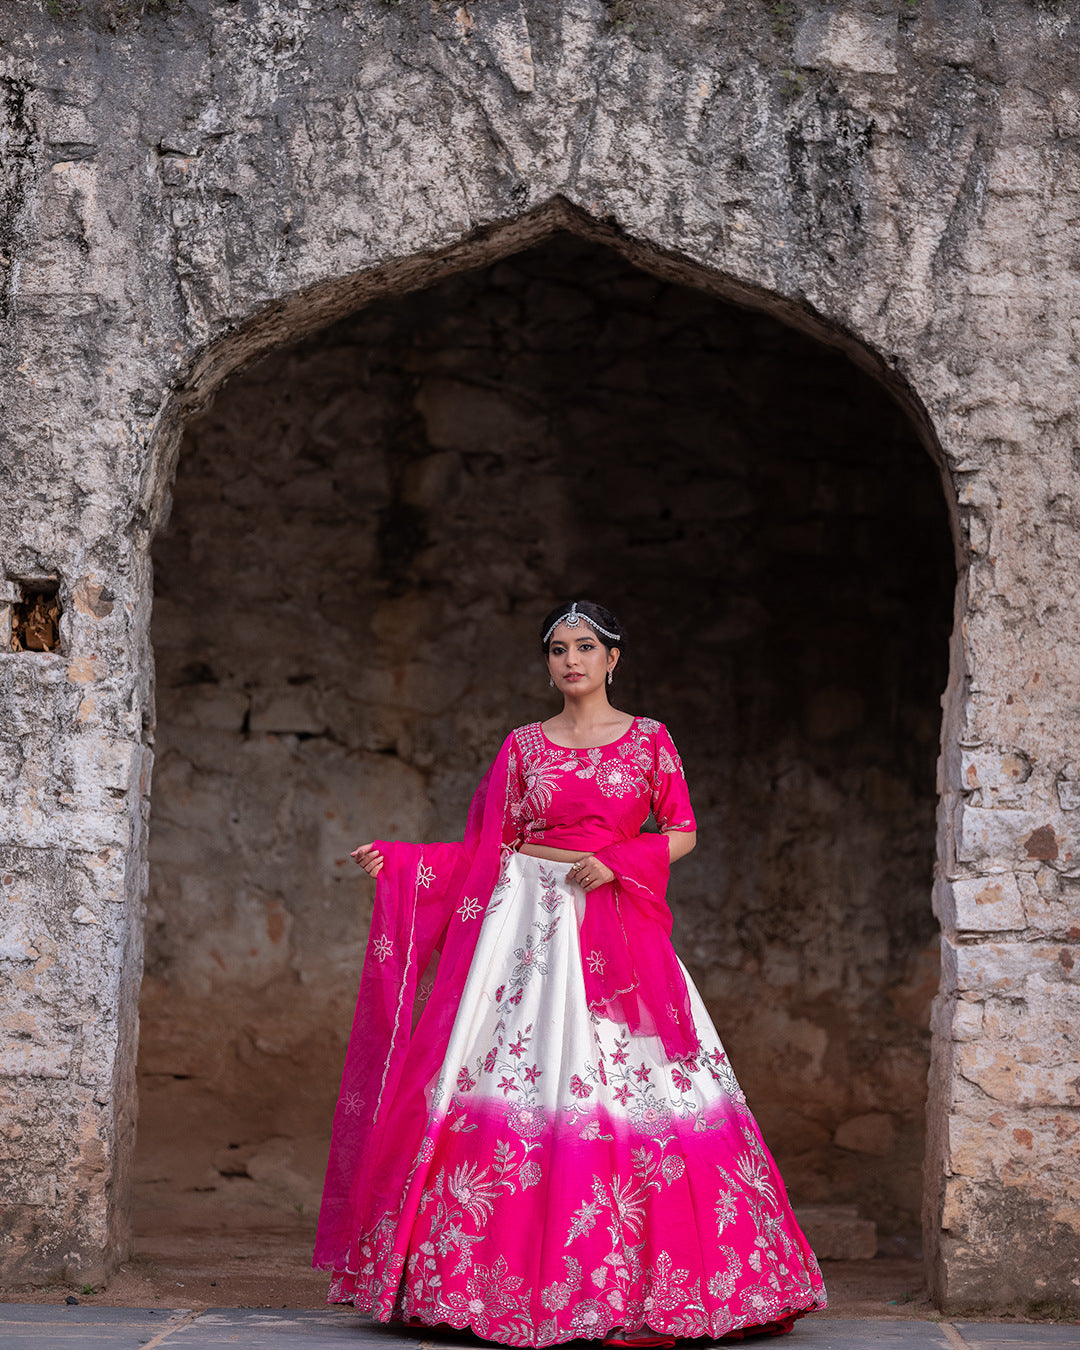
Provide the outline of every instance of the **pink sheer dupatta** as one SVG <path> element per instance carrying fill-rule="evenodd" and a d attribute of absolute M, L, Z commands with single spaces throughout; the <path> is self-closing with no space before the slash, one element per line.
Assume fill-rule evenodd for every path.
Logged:
<path fill-rule="evenodd" d="M 590 1008 L 626 1025 L 635 1034 L 657 1034 L 671 1060 L 685 1058 L 697 1052 L 699 1043 L 692 1016 L 686 981 L 670 940 L 672 916 L 666 897 L 670 868 L 670 847 L 666 834 L 648 832 L 597 850 L 595 856 L 615 873 L 615 882 L 589 893 L 580 935 L 586 994 Z"/>
<path fill-rule="evenodd" d="M 425 1127 L 432 1089 L 446 1052 L 488 901 L 499 879 L 503 850 L 518 842 L 523 788 L 514 735 L 508 737 L 472 799 L 463 842 L 421 845 L 377 841 L 386 861 L 378 879 L 369 940 L 336 1112 L 313 1261 L 318 1268 L 346 1270 L 358 1239 L 398 1209 Z M 698 1049 L 685 980 L 670 941 L 672 917 L 666 901 L 670 847 L 664 834 L 640 834 L 595 852 L 617 876 L 615 882 L 588 895 L 580 938 L 587 999 L 592 1010 L 627 1025 L 634 1033 L 658 1035 L 671 1059 L 684 1058 Z"/>
<path fill-rule="evenodd" d="M 471 800 L 464 842 L 421 845 L 376 841 L 386 860 L 377 881 L 374 912 L 334 1124 L 313 1260 L 315 1267 L 345 1270 L 357 1238 L 397 1207 L 414 1159 L 413 1151 L 422 1134 L 428 1105 L 425 1091 L 439 1072 L 488 900 L 498 879 L 505 827 L 514 819 L 508 795 L 511 736 L 504 744 Z"/>

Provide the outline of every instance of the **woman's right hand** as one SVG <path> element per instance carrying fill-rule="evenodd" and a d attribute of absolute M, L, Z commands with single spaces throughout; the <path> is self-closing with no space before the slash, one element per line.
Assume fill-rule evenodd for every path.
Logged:
<path fill-rule="evenodd" d="M 355 850 L 351 854 L 355 862 L 362 866 L 369 876 L 376 879 L 384 866 L 384 855 L 375 850 L 374 842 L 361 845 Z"/>

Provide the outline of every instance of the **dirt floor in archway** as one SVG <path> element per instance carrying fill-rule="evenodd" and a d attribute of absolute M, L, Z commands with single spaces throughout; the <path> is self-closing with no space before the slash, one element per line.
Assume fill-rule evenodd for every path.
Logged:
<path fill-rule="evenodd" d="M 120 1268 L 105 1289 L 87 1293 L 83 1288 L 57 1284 L 44 1289 L 7 1289 L 0 1292 L 4 1301 L 61 1303 L 72 1294 L 83 1302 L 104 1306 L 233 1307 L 319 1308 L 325 1304 L 326 1276 L 309 1267 L 314 1216 L 253 1203 L 238 1194 L 157 1191 L 154 1187 L 138 1187 L 133 1257 Z M 830 1296 L 830 1317 L 932 1318 L 936 1316 L 924 1286 L 921 1263 L 908 1258 L 880 1258 L 872 1260 L 822 1263 Z"/>

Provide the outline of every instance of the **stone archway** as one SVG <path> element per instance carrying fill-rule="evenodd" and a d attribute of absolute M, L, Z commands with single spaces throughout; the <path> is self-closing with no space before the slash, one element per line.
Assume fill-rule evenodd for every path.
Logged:
<path fill-rule="evenodd" d="M 930 913 L 938 697 L 945 684 L 954 577 L 948 506 L 916 430 L 888 395 L 837 351 L 770 318 L 637 268 L 609 247 L 564 232 L 491 265 L 373 304 L 266 359 L 230 384 L 187 432 L 170 524 L 157 546 L 158 737 L 143 1033 L 141 1159 L 158 1190 L 287 1212 L 313 1203 L 370 898 L 345 856 L 361 834 L 454 836 L 472 783 L 509 725 L 545 714 L 528 621 L 556 595 L 580 589 L 615 599 L 635 620 L 624 698 L 665 718 L 678 736 L 697 791 L 704 845 L 678 877 L 679 943 L 715 1015 L 798 1203 L 855 1202 L 897 1251 L 915 1249 L 931 997 L 936 981 L 936 926 Z"/>
<path fill-rule="evenodd" d="M 4 790 L 4 968 L 12 989 L 0 1099 L 9 1123 L 3 1175 L 7 1279 L 101 1278 L 125 1251 L 153 716 L 149 547 L 166 501 L 181 424 L 239 364 L 368 303 L 534 243 L 556 225 L 604 238 L 648 270 L 768 311 L 846 351 L 893 390 L 956 491 L 953 525 L 960 568 L 942 740 L 935 899 L 945 960 L 934 1019 L 924 1224 L 936 1298 L 950 1308 L 1077 1299 L 1076 983 L 1080 969 L 1076 595 L 1077 295 L 1073 252 L 1077 110 L 1065 15 L 1019 0 L 958 17 L 931 5 L 869 15 L 847 0 L 774 14 L 769 7 L 635 6 L 632 20 L 595 0 L 286 9 L 272 0 L 225 6 L 194 0 L 179 6 L 23 6 L 4 42 L 0 135 L 4 142 L 0 316 L 11 357 L 0 369 L 0 400 L 7 411 L 0 609 L 9 615 L 45 592 L 60 606 L 59 650 L 0 652 L 0 728 L 17 771 Z"/>

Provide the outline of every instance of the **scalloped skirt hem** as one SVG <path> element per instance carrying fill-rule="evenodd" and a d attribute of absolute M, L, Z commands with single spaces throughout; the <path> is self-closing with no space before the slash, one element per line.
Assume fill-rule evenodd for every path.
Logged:
<path fill-rule="evenodd" d="M 734 1326 L 722 1335 L 704 1331 L 695 1337 L 665 1329 L 663 1316 L 654 1316 L 651 1322 L 628 1326 L 617 1322 L 607 1329 L 590 1332 L 587 1338 L 609 1346 L 658 1346 L 696 1339 L 731 1343 L 748 1339 L 781 1336 L 793 1332 L 797 1320 L 821 1308 L 813 1307 L 791 1310 L 765 1322 L 750 1322 L 741 1326 Z M 385 1325 L 395 1325 L 432 1330 L 446 1328 L 456 1331 L 470 1331 L 477 1339 L 491 1344 L 552 1345 L 585 1338 L 580 1331 L 570 1330 L 553 1341 L 535 1342 L 504 1342 L 492 1337 L 488 1327 L 483 1333 L 468 1319 L 443 1319 L 428 1321 L 415 1315 L 392 1314 L 388 1317 L 379 1317 L 370 1306 L 365 1308 L 363 1298 L 345 1296 L 333 1297 L 328 1293 L 327 1303 L 331 1305 L 352 1305 L 371 1316 L 375 1322 Z M 338 1281 L 347 1281 L 349 1277 L 343 1272 L 333 1272 L 331 1295 Z"/>

